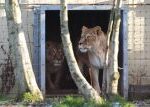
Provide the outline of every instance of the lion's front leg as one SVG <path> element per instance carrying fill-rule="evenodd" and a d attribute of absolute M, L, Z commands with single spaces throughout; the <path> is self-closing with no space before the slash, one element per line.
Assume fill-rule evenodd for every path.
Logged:
<path fill-rule="evenodd" d="M 51 73 L 50 73 L 46 75 L 46 81 L 48 85 L 48 88 L 51 89 L 55 89 L 56 88 L 51 78 Z"/>
<path fill-rule="evenodd" d="M 61 78 L 61 77 L 63 73 L 61 70 L 62 70 L 61 68 L 60 72 L 56 72 L 55 78 L 55 82 L 54 83 L 57 89 L 59 89 L 59 85 Z"/>
<path fill-rule="evenodd" d="M 91 75 L 92 85 L 95 90 L 100 94 L 101 94 L 101 92 L 99 82 L 99 69 L 95 68 L 96 67 L 91 67 Z"/>

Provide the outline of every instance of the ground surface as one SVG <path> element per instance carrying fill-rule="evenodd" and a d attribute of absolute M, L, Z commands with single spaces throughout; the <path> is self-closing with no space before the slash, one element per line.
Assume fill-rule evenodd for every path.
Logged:
<path fill-rule="evenodd" d="M 54 102 L 55 103 L 62 101 L 61 100 L 61 98 L 57 97 L 53 98 L 47 98 L 44 102 L 40 103 L 34 103 L 36 104 L 31 103 L 19 102 L 17 102 L 11 99 L 0 99 L 0 107 L 54 107 L 52 106 Z M 135 107 L 150 107 L 150 99 L 146 99 L 144 100 L 145 99 L 137 101 L 132 101 L 135 105 Z"/>

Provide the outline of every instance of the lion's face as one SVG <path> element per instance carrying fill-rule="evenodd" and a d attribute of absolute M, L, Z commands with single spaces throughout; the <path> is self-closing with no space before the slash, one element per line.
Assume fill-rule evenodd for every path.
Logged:
<path fill-rule="evenodd" d="M 99 26 L 92 28 L 88 28 L 84 26 L 83 25 L 82 30 L 81 37 L 79 41 L 78 47 L 80 51 L 84 53 L 88 51 L 92 51 L 93 47 L 95 47 L 97 44 L 98 46 L 97 42 L 101 32 L 101 28 Z"/>
<path fill-rule="evenodd" d="M 57 67 L 62 66 L 62 65 L 64 62 L 64 57 L 63 50 L 60 44 L 59 43 L 51 42 L 47 42 L 46 47 L 47 51 L 46 49 L 46 59 L 49 64 L 52 64 L 48 66 L 52 66 Z"/>

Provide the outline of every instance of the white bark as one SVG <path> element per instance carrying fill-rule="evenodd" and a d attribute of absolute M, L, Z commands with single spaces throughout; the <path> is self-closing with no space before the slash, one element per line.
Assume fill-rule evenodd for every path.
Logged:
<path fill-rule="evenodd" d="M 18 94 L 20 94 L 26 90 L 26 84 L 27 86 L 27 87 L 33 95 L 34 94 L 38 94 L 40 99 L 43 100 L 43 97 L 40 91 L 36 82 L 35 76 L 32 67 L 31 60 L 29 54 L 28 47 L 27 49 L 27 44 L 24 33 L 22 26 L 21 13 L 20 6 L 19 8 L 18 0 L 5 0 L 5 6 L 7 22 L 8 30 L 8 37 L 9 47 L 11 54 L 11 58 L 13 65 L 16 78 L 16 85 L 17 85 L 19 89 L 17 90 L 21 93 Z M 25 77 L 25 81 L 24 79 Z"/>
<path fill-rule="evenodd" d="M 118 94 L 118 81 L 120 76 L 118 70 L 118 59 L 119 43 L 119 35 L 120 21 L 121 21 L 120 19 L 120 15 L 121 9 L 120 9 L 122 1 L 120 0 L 115 0 L 114 11 L 114 20 L 112 32 L 111 45 L 110 62 L 110 77 L 109 75 L 110 81 L 109 79 L 110 84 L 109 93 L 114 94 Z"/>
<path fill-rule="evenodd" d="M 113 22 L 114 12 L 114 2 L 113 5 L 110 15 L 109 23 L 107 33 L 107 48 L 105 56 L 105 63 L 103 73 L 103 78 L 102 91 L 104 92 L 101 92 L 105 95 L 107 93 L 108 93 L 110 83 L 109 85 L 109 62 L 110 58 L 109 60 L 110 48 L 110 41 L 111 35 L 113 24 L 114 20 Z"/>
<path fill-rule="evenodd" d="M 67 4 L 66 0 L 61 0 L 61 10 L 60 14 L 61 24 L 61 36 L 63 44 L 63 46 L 66 58 L 67 58 L 67 62 L 70 70 L 71 75 L 77 86 L 79 90 L 83 95 L 86 99 L 91 99 L 96 101 L 97 102 L 101 101 L 101 97 L 98 94 L 91 86 L 86 80 L 81 73 L 76 61 L 76 59 L 75 59 L 72 47 L 72 42 L 71 44 L 70 36 L 68 28 L 68 19 Z"/>

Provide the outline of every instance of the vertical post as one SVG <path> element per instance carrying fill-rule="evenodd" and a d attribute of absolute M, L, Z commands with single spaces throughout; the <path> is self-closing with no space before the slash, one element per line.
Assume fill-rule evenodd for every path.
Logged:
<path fill-rule="evenodd" d="M 41 52 L 41 56 L 40 63 L 41 67 L 40 65 L 41 75 L 41 90 L 44 96 L 45 94 L 45 10 L 42 10 L 41 8 L 40 19 L 40 27 L 41 31 L 40 38 L 40 42 L 41 48 L 40 47 L 41 51 L 40 49 Z"/>
<path fill-rule="evenodd" d="M 128 41 L 127 28 L 127 10 L 124 10 L 122 16 L 123 30 L 122 28 L 123 38 L 123 96 L 126 98 L 128 98 L 128 47 L 127 49 L 128 45 Z"/>
<path fill-rule="evenodd" d="M 40 20 L 39 21 L 40 18 L 39 17 L 40 13 L 38 9 L 36 7 L 34 10 L 34 26 L 33 30 L 34 28 L 33 35 L 33 46 L 34 44 L 33 50 L 34 54 L 33 55 L 33 60 L 32 58 L 33 62 L 32 60 L 33 64 L 33 69 L 35 74 L 36 80 L 38 84 L 39 88 L 40 86 L 40 82 L 39 78 L 40 74 L 39 76 L 40 71 L 39 67 L 40 69 L 39 65 L 40 67 L 40 61 L 39 63 L 40 60 L 39 49 L 40 51 L 39 47 L 40 49 L 39 45 L 40 47 L 39 40 L 39 36 L 40 36 L 39 32 L 40 28 L 39 30 L 40 24 L 39 26 L 40 22 L 39 24 Z"/>

